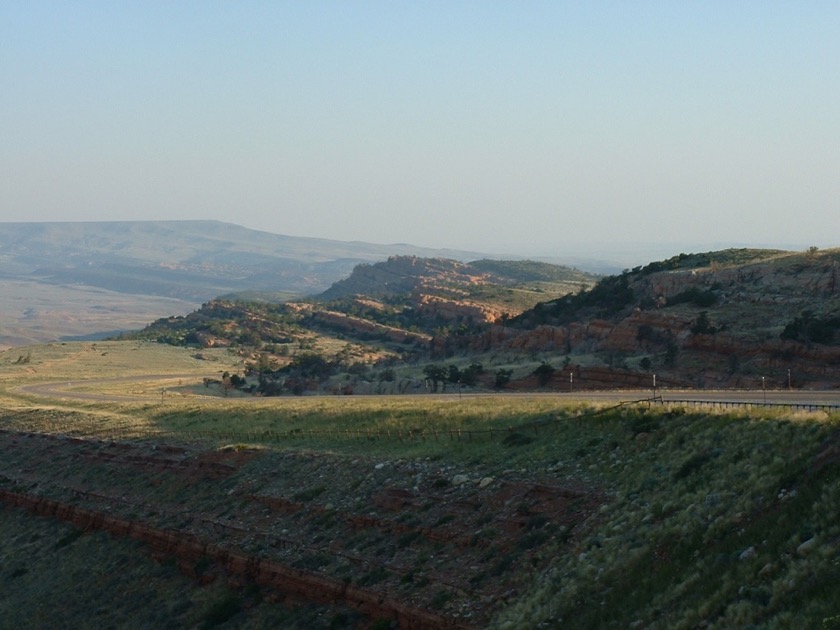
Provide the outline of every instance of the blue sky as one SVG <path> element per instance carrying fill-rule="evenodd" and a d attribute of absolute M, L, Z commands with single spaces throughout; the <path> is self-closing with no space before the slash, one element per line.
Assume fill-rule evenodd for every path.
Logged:
<path fill-rule="evenodd" d="M 840 6 L 833 2 L 274 2 L 0 2 L 0 220 L 218 219 L 282 234 L 542 255 L 634 249 L 667 254 L 731 245 L 840 247 Z"/>

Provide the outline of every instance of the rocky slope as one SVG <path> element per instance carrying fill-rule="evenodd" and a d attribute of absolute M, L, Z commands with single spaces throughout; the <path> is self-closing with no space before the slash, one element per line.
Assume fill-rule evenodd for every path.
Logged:
<path fill-rule="evenodd" d="M 297 353 L 296 347 L 330 338 L 334 348 L 324 356 L 350 367 L 349 356 L 406 365 L 406 376 L 422 383 L 422 366 L 412 375 L 408 366 L 428 361 L 456 363 L 463 368 L 473 361 L 518 368 L 510 387 L 528 388 L 535 385 L 530 370 L 542 362 L 560 370 L 539 384 L 546 389 L 564 389 L 571 370 L 581 375 L 580 387 L 620 387 L 647 382 L 655 373 L 661 381 L 684 387 L 801 387 L 830 388 L 840 386 L 840 250 L 819 251 L 731 250 L 678 256 L 604 278 L 584 289 L 593 279 L 574 270 L 526 262 L 480 261 L 469 264 L 451 260 L 394 257 L 383 263 L 359 265 L 351 275 L 314 300 L 291 303 L 281 307 L 249 306 L 246 314 L 218 316 L 220 301 L 209 304 L 193 316 L 162 322 L 164 328 L 190 327 L 199 320 L 205 328 L 178 338 L 216 344 L 287 345 L 285 357 Z M 267 335 L 265 308 L 276 309 L 286 332 Z M 481 384 L 493 387 L 493 374 L 488 372 Z"/>
<path fill-rule="evenodd" d="M 602 363 L 616 368 L 653 370 L 694 386 L 753 386 L 764 377 L 768 386 L 840 387 L 840 250 L 793 252 L 737 250 L 690 256 L 684 255 L 606 279 L 587 294 L 562 298 L 542 304 L 514 319 L 509 326 L 491 328 L 469 338 L 435 340 L 438 355 L 455 352 L 522 351 L 568 356 L 574 364 L 576 357 L 596 355 Z"/>
<path fill-rule="evenodd" d="M 136 336 L 170 343 L 209 346 L 246 346 L 255 351 L 276 352 L 280 345 L 284 357 L 303 346 L 311 346 L 325 339 L 342 340 L 341 347 L 354 346 L 356 354 L 376 354 L 417 356 L 427 352 L 432 335 L 450 329 L 463 331 L 507 318 L 549 296 L 557 296 L 592 285 L 596 277 L 570 268 L 527 261 L 481 261 L 465 263 L 449 259 L 395 256 L 382 263 L 358 265 L 349 277 L 336 283 L 316 299 L 291 301 L 283 304 L 231 299 L 214 299 L 186 317 L 168 317 L 151 324 Z"/>
<path fill-rule="evenodd" d="M 201 584 L 222 580 L 241 587 L 250 584 L 272 593 L 275 598 L 349 607 L 369 620 L 389 619 L 410 630 L 483 627 L 491 615 L 523 586 L 523 576 L 548 562 L 541 549 L 553 533 L 572 530 L 583 523 L 604 498 L 593 487 L 509 471 L 501 478 L 480 467 L 453 467 L 415 460 L 371 460 L 366 458 L 234 448 L 203 450 L 193 445 L 136 444 L 5 431 L 1 442 L 0 503 L 68 522 L 84 531 L 102 531 L 143 542 L 158 561 L 172 561 Z M 529 569 L 511 570 L 512 558 Z"/>
<path fill-rule="evenodd" d="M 591 286 L 598 276 L 572 268 L 530 261 L 500 261 L 482 260 L 466 263 L 448 259 L 407 256 L 393 256 L 382 263 L 358 265 L 349 277 L 335 283 L 318 297 L 322 300 L 331 301 L 365 296 L 412 307 L 428 319 L 438 318 L 447 322 L 462 320 L 478 322 L 494 322 L 505 316 L 515 315 L 551 295 L 560 296 Z"/>

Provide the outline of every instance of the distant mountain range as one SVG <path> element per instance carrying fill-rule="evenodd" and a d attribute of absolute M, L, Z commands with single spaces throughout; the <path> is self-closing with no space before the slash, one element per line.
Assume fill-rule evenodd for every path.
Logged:
<path fill-rule="evenodd" d="M 0 278 L 33 280 L 50 284 L 80 284 L 125 293 L 160 296 L 200 302 L 228 292 L 259 290 L 304 294 L 321 292 L 337 280 L 349 274 L 358 263 L 383 260 L 392 255 L 437 256 L 470 261 L 484 256 L 480 253 L 417 247 L 405 244 L 385 245 L 277 235 L 217 221 L 119 221 L 113 222 L 0 223 Z"/>
<path fill-rule="evenodd" d="M 342 278 L 347 278 L 358 264 L 381 262 L 392 256 L 431 257 L 467 261 L 488 257 L 480 252 L 426 248 L 405 244 L 386 245 L 278 235 L 216 221 L 119 221 L 111 222 L 40 222 L 0 223 L 0 289 L 5 297 L 0 303 L 0 348 L 76 337 L 95 336 L 119 330 L 136 329 L 159 317 L 190 312 L 205 302 L 219 296 L 233 294 L 269 297 L 276 300 L 320 293 Z"/>

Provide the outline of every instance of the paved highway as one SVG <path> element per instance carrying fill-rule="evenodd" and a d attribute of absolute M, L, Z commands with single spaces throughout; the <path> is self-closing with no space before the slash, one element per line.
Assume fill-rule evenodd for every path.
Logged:
<path fill-rule="evenodd" d="M 126 402 L 136 400 L 146 400 L 150 398 L 160 398 L 161 392 L 138 394 L 134 394 L 129 391 L 131 383 L 140 383 L 152 381 L 186 383 L 202 383 L 202 377 L 194 374 L 158 375 L 131 376 L 92 380 L 64 381 L 58 381 L 21 386 L 16 390 L 24 394 L 47 398 L 56 398 L 94 402 Z M 82 387 L 89 389 L 98 385 L 111 387 L 115 384 L 126 384 L 126 394 L 102 393 L 87 391 L 75 391 L 74 388 Z"/>

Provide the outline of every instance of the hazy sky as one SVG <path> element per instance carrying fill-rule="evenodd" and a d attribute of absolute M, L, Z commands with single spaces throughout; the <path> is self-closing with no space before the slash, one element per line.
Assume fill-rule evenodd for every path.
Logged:
<path fill-rule="evenodd" d="M 217 219 L 288 235 L 553 255 L 588 245 L 602 251 L 642 242 L 698 251 L 712 244 L 840 247 L 840 2 L 634 2 L 278 1 L 0 1 L 0 220 Z"/>

